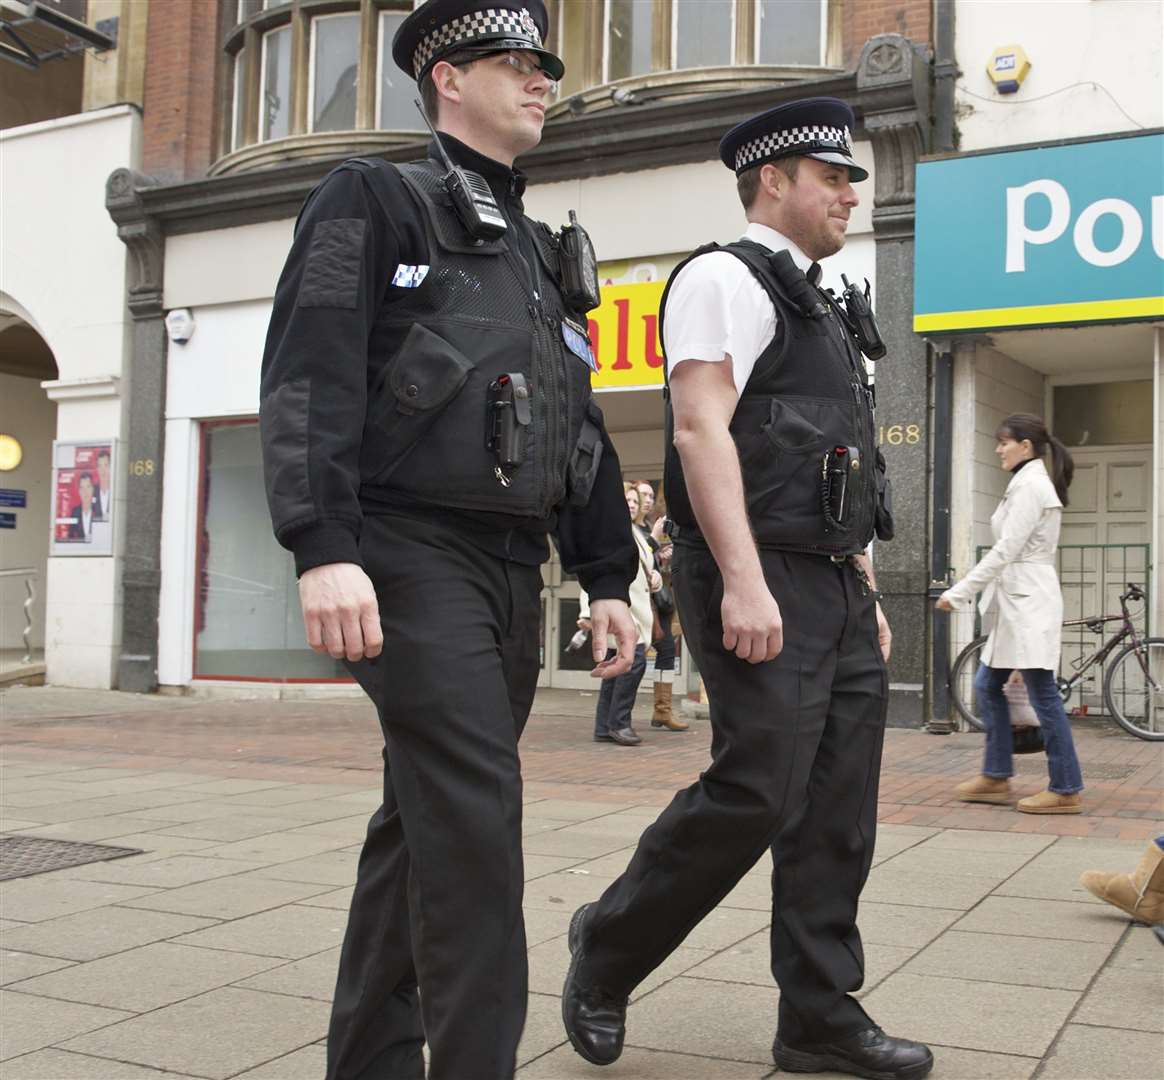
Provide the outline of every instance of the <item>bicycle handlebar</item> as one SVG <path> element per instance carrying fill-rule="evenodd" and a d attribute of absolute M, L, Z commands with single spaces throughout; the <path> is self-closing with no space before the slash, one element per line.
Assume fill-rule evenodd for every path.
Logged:
<path fill-rule="evenodd" d="M 1129 600 L 1136 601 L 1141 601 L 1145 599 L 1145 595 L 1138 585 L 1128 581 L 1127 586 L 1128 591 L 1121 597 L 1121 601 L 1125 601 Z"/>

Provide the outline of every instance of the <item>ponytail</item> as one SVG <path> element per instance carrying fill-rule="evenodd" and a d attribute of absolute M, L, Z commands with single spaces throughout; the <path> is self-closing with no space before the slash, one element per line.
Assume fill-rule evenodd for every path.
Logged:
<path fill-rule="evenodd" d="M 1049 432 L 1042 418 L 1034 415 L 1021 413 L 1008 416 L 997 429 L 996 437 L 1006 437 L 1019 442 L 1030 440 L 1036 457 L 1041 458 L 1050 450 L 1051 464 L 1049 473 L 1057 494 L 1063 506 L 1068 506 L 1068 488 L 1072 481 L 1074 472 L 1073 458 L 1063 443 Z"/>
<path fill-rule="evenodd" d="M 1074 464 L 1072 456 L 1062 442 L 1056 437 L 1048 432 L 1047 436 L 1050 447 L 1051 457 L 1051 478 L 1058 496 L 1065 508 L 1069 504 L 1068 493 L 1068 488 L 1072 481 L 1074 472 Z"/>

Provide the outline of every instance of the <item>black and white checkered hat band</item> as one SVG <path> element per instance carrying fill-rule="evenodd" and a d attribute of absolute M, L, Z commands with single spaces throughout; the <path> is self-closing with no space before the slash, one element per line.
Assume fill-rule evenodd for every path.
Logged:
<path fill-rule="evenodd" d="M 818 152 L 839 152 L 851 158 L 850 134 L 848 129 L 822 125 L 809 125 L 767 134 L 743 144 L 737 149 L 735 157 L 735 170 L 737 174 L 754 165 L 775 157 L 786 156 L 792 153 L 803 154 Z"/>
<path fill-rule="evenodd" d="M 414 77 L 418 77 L 434 55 L 451 47 L 467 44 L 479 39 L 501 37 L 527 40 L 531 45 L 540 48 L 542 43 L 539 31 L 527 9 L 490 8 L 473 12 L 452 20 L 437 29 L 421 41 L 413 56 Z"/>

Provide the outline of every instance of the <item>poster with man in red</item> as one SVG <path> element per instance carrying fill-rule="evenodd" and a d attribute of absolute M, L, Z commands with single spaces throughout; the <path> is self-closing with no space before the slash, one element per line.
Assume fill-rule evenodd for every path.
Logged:
<path fill-rule="evenodd" d="M 54 555 L 112 555 L 114 440 L 98 441 L 59 443 L 54 444 L 54 496 L 52 546 Z"/>

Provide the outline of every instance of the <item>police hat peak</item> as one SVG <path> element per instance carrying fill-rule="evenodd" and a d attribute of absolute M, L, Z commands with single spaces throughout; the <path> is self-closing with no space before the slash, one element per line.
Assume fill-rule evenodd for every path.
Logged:
<path fill-rule="evenodd" d="M 736 125 L 723 136 L 719 148 L 721 161 L 738 175 L 753 167 L 785 157 L 805 156 L 828 163 L 848 167 L 851 182 L 866 180 L 869 174 L 852 157 L 851 130 L 855 125 L 855 117 L 848 104 L 836 98 L 817 97 L 794 101 L 776 107 Z"/>
<path fill-rule="evenodd" d="M 565 71 L 561 59 L 542 47 L 548 28 L 548 17 L 544 0 L 427 0 L 401 23 L 393 39 L 392 54 L 396 65 L 419 82 L 435 63 L 447 56 L 466 51 L 486 51 L 529 50 L 538 56 L 543 69 L 553 80 L 560 80 Z"/>

